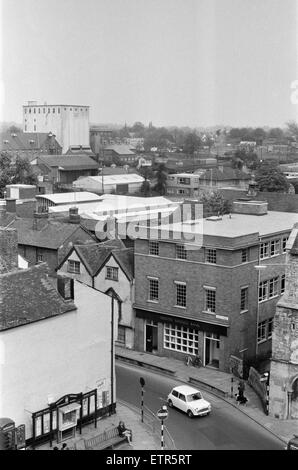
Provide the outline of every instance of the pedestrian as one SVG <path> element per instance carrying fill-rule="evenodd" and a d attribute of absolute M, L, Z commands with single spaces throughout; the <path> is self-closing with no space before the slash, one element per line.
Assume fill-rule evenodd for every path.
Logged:
<path fill-rule="evenodd" d="M 117 426 L 120 438 L 121 437 L 125 436 L 126 437 L 128 442 L 130 446 L 132 446 L 131 441 L 131 430 L 127 429 L 123 421 L 120 421 L 118 427 Z"/>
<path fill-rule="evenodd" d="M 61 450 L 69 450 L 68 445 L 67 447 L 67 443 L 63 443 L 62 448 L 61 446 Z"/>

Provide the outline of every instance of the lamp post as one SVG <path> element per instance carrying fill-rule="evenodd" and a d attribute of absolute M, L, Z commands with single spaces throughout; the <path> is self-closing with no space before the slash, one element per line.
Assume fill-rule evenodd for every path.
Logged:
<path fill-rule="evenodd" d="M 110 415 L 113 414 L 114 391 L 114 298 L 112 294 L 111 299 L 111 404 Z"/>
<path fill-rule="evenodd" d="M 164 420 L 168 418 L 168 413 L 167 406 L 165 405 L 163 405 L 161 409 L 157 411 L 157 417 L 160 419 L 161 423 L 161 450 L 164 450 Z"/>

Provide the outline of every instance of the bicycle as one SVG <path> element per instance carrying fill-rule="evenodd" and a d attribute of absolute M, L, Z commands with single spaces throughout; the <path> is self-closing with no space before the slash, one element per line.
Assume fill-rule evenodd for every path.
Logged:
<path fill-rule="evenodd" d="M 186 356 L 185 361 L 185 362 L 187 366 L 191 365 L 195 367 L 202 367 L 202 361 L 200 357 L 201 356 L 196 355 L 196 356 L 192 358 L 191 356 Z"/>

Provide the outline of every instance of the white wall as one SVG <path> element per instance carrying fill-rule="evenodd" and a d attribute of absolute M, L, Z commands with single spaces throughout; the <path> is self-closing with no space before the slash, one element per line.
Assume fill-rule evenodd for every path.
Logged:
<path fill-rule="evenodd" d="M 109 401 L 111 396 L 110 384 L 111 352 L 111 298 L 75 281 L 75 302 L 77 310 L 44 320 L 9 330 L 0 332 L 0 416 L 12 418 L 17 425 L 25 423 L 26 427 L 26 438 L 32 437 L 32 422 L 31 413 L 48 407 L 48 395 L 56 400 L 66 394 L 86 392 L 99 386 L 99 393 L 105 390 L 109 390 Z M 116 395 L 114 391 L 114 401 Z"/>

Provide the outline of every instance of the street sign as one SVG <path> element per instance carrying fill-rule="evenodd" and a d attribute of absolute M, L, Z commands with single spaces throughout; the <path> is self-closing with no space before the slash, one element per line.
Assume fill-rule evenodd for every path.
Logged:
<path fill-rule="evenodd" d="M 145 381 L 143 377 L 140 377 L 140 383 L 143 388 L 145 385 Z"/>
<path fill-rule="evenodd" d="M 159 409 L 157 412 L 157 416 L 160 420 L 164 420 L 168 418 L 168 413 L 167 409 Z"/>

